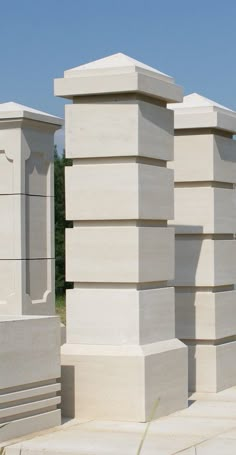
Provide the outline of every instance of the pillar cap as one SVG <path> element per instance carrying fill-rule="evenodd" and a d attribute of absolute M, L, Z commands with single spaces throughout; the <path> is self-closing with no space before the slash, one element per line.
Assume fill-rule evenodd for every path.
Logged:
<path fill-rule="evenodd" d="M 29 107 L 13 102 L 8 102 L 4 103 L 0 103 L 0 120 L 27 119 L 45 123 L 49 123 L 59 127 L 63 125 L 63 119 L 60 118 L 41 111 L 39 111 Z"/>
<path fill-rule="evenodd" d="M 229 131 L 235 134 L 236 130 L 236 112 L 196 93 L 192 93 L 184 97 L 183 101 L 184 102 L 167 106 L 175 111 L 174 124 L 175 129 L 184 129 L 211 128 Z"/>
<path fill-rule="evenodd" d="M 182 101 L 182 88 L 176 85 L 173 78 L 122 53 L 118 53 L 68 70 L 64 72 L 64 78 L 59 79 L 55 79 L 54 90 L 56 96 L 64 97 L 70 99 L 76 96 L 81 96 L 124 93 L 133 93 L 138 92 L 156 98 L 162 99 L 169 102 L 175 102 Z"/>

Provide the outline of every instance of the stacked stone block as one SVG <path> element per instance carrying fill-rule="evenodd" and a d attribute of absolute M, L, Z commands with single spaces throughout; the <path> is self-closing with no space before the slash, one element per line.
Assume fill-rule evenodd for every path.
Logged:
<path fill-rule="evenodd" d="M 0 212 L 1 216 L 0 231 L 0 314 L 12 314 L 16 315 L 31 314 L 54 314 L 55 303 L 54 298 L 54 204 L 53 153 L 54 133 L 62 123 L 60 119 L 12 102 L 0 104 Z"/>
<path fill-rule="evenodd" d="M 61 421 L 60 401 L 60 326 L 59 319 L 53 315 L 55 311 L 54 292 L 54 241 L 53 142 L 54 133 L 62 123 L 61 119 L 11 102 L 0 104 L 0 275 L 0 442 L 30 433 L 59 425 Z"/>
<path fill-rule="evenodd" d="M 174 108 L 175 116 L 175 158 L 169 167 L 174 167 L 175 177 L 175 219 L 174 223 L 176 230 L 176 336 L 188 344 L 189 358 L 189 391 L 206 392 L 216 392 L 236 384 L 236 330 L 235 326 L 236 312 L 236 293 L 233 286 L 236 281 L 236 242 L 234 236 L 236 229 L 236 200 L 234 187 L 236 180 L 236 142 L 232 139 L 236 129 L 236 113 L 197 94 L 185 96 L 183 103 L 170 106 Z"/>
<path fill-rule="evenodd" d="M 73 228 L 66 231 L 66 280 L 74 283 L 74 288 L 67 291 L 67 343 L 62 348 L 62 365 L 63 411 L 65 415 L 88 418 L 142 421 L 148 420 L 155 404 L 157 417 L 187 406 L 187 348 L 175 337 L 174 302 L 174 291 L 168 282 L 174 278 L 174 230 L 167 226 L 167 220 L 173 218 L 173 172 L 166 167 L 167 161 L 173 159 L 173 112 L 166 109 L 166 102 L 181 101 L 181 89 L 175 85 L 173 79 L 122 54 L 118 54 L 65 72 L 65 77 L 55 81 L 55 95 L 73 99 L 73 104 L 66 106 L 66 156 L 74 161 L 66 170 L 66 218 L 73 221 Z"/>

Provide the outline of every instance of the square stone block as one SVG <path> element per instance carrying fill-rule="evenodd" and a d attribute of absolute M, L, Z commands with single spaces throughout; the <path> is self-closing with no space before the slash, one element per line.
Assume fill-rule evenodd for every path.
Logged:
<path fill-rule="evenodd" d="M 68 105 L 65 107 L 66 127 L 66 157 L 71 158 L 136 156 L 141 156 L 168 161 L 173 159 L 173 111 L 167 109 L 154 104 L 132 98 L 121 100 L 115 96 L 108 101 L 93 103 L 80 102 L 79 104 Z"/>
<path fill-rule="evenodd" d="M 150 227 L 122 226 L 101 226 L 85 227 L 79 226 L 72 229 L 66 229 L 66 277 L 67 281 L 80 282 L 110 282 L 114 283 L 121 282 L 127 283 L 150 282 L 154 282 L 172 280 L 174 276 L 174 231 L 172 228 Z"/>
<path fill-rule="evenodd" d="M 175 268 L 176 272 L 175 281 L 175 286 L 216 286 L 234 284 L 236 281 L 236 240 L 218 240 L 195 238 L 197 237 L 189 235 L 183 236 L 178 236 L 177 234 L 175 245 Z"/>
<path fill-rule="evenodd" d="M 189 358 L 189 390 L 192 392 L 212 392 L 214 393 L 236 385 L 236 363 L 234 360 L 236 356 L 236 341 L 215 345 L 206 345 L 188 346 Z"/>
<path fill-rule="evenodd" d="M 62 346 L 62 412 L 65 416 L 85 419 L 138 421 L 142 422 L 149 420 L 153 407 L 157 404 L 155 418 L 171 413 L 187 406 L 187 368 L 186 347 L 178 340 L 174 339 L 142 346 L 97 346 L 66 344 Z"/>
<path fill-rule="evenodd" d="M 231 336 L 235 336 L 236 332 L 235 322 L 236 318 L 236 291 L 208 292 L 193 292 L 180 290 L 176 288 L 175 298 L 176 318 L 176 337 L 185 340 L 190 339 L 213 340 Z"/>
<path fill-rule="evenodd" d="M 169 167 L 175 170 L 175 182 L 206 181 L 216 181 L 230 183 L 234 183 L 236 180 L 236 143 L 233 139 L 214 134 L 205 134 L 201 135 L 188 134 L 184 135 L 176 135 L 174 141 L 174 152 L 175 158 L 173 162 L 168 164 Z"/>
<path fill-rule="evenodd" d="M 93 164 L 68 166 L 65 170 L 66 202 L 66 216 L 67 220 L 90 220 L 121 219 L 143 219 L 164 220 L 173 218 L 174 214 L 174 209 L 173 204 L 174 194 L 173 171 L 162 167 L 133 163 L 114 163 L 112 164 Z"/>
<path fill-rule="evenodd" d="M 3 122 L 0 126 L 0 167 L 1 169 L 0 194 L 27 194 L 45 196 L 53 196 L 54 192 L 53 172 L 54 130 L 51 130 L 50 126 L 44 128 L 47 130 L 43 132 L 43 127 L 39 128 L 28 126 L 26 121 L 26 128 L 20 128 L 23 126 L 19 122 L 19 127 L 11 128 L 7 128 Z"/>
<path fill-rule="evenodd" d="M 183 188 L 175 187 L 175 219 L 172 224 L 174 225 L 177 233 L 236 233 L 236 191 L 232 189 L 201 187 L 197 187 L 191 188 L 187 187 Z"/>
<path fill-rule="evenodd" d="M 76 289 L 67 290 L 66 298 L 67 318 L 67 342 L 73 344 L 82 343 L 80 344 L 120 345 L 145 344 L 174 338 L 175 334 L 174 301 L 174 288 L 166 288 L 142 290 L 130 289 L 99 289 L 101 288 L 87 289 L 80 288 Z"/>
<path fill-rule="evenodd" d="M 54 306 L 54 271 L 55 265 L 54 260 L 48 260 L 0 260 L 0 314 L 19 314 L 19 310 L 21 314 L 54 314 L 55 311 Z"/>
<path fill-rule="evenodd" d="M 0 316 L 0 352 L 1 364 L 0 387 L 0 423 L 1 429 L 0 442 L 29 433 L 34 432 L 60 424 L 60 411 L 58 407 L 60 403 L 60 386 L 57 382 L 60 376 L 60 328 L 59 317 L 14 317 Z M 40 418 L 44 415 L 45 419 Z"/>
<path fill-rule="evenodd" d="M 30 259 L 51 258 L 54 252 L 51 247 L 52 243 L 51 236 L 53 236 L 52 230 L 53 226 L 52 202 L 52 198 L 45 197 L 18 195 L 0 195 L 0 211 L 1 215 L 0 232 L 0 260 L 19 259 Z"/>

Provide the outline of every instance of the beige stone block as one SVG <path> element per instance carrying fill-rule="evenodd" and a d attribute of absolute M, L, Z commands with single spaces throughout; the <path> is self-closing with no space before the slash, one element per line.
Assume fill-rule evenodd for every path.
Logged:
<path fill-rule="evenodd" d="M 1 364 L 0 387 L 0 424 L 1 428 L 0 441 L 15 437 L 45 428 L 49 428 L 60 423 L 60 412 L 57 408 L 60 403 L 60 384 L 57 384 L 57 380 L 60 376 L 60 328 L 59 317 L 18 317 L 14 316 L 8 317 L 4 315 L 0 317 L 0 352 Z M 44 424 L 40 415 L 47 412 Z M 26 419 L 33 415 L 35 419 L 28 424 L 28 420 Z"/>
<path fill-rule="evenodd" d="M 235 385 L 236 371 L 236 363 L 234 361 L 236 354 L 236 341 L 215 345 L 206 345 L 208 344 L 193 346 L 188 346 L 189 358 L 189 390 L 199 392 L 218 392 Z"/>
<path fill-rule="evenodd" d="M 199 292 L 179 290 L 176 288 L 175 298 L 176 316 L 176 337 L 184 340 L 193 339 L 214 340 L 235 335 L 236 303 L 236 291 L 208 292 Z"/>
<path fill-rule="evenodd" d="M 230 233 L 236 233 L 236 191 L 232 189 L 202 187 L 186 188 L 175 187 L 175 219 L 172 223 L 175 227 L 177 233 Z"/>
<path fill-rule="evenodd" d="M 175 172 L 175 182 L 189 182 L 194 181 L 198 182 L 203 181 L 216 181 L 230 183 L 235 183 L 236 165 L 236 143 L 233 139 L 214 134 L 209 134 L 199 135 L 190 134 L 186 135 L 176 135 L 174 141 L 174 161 L 168 164 L 168 167 L 173 168 Z"/>
<path fill-rule="evenodd" d="M 94 220 L 117 219 L 144 219 L 165 220 L 174 217 L 173 208 L 173 175 L 172 171 L 162 167 L 133 163 L 114 163 L 112 164 L 98 164 L 76 165 L 67 167 L 65 171 L 66 193 L 66 218 L 69 220 Z"/>
<path fill-rule="evenodd" d="M 0 379 L 0 386 L 1 394 L 4 389 L 15 388 L 19 386 L 23 389 L 25 385 L 52 380 L 56 382 L 56 378 L 60 378 L 60 325 L 58 317 L 36 316 L 26 316 L 20 317 L 4 315 L 0 317 L 0 341 L 1 363 L 2 365 Z"/>
<path fill-rule="evenodd" d="M 53 196 L 54 192 L 53 171 L 53 159 L 54 139 L 53 139 L 55 128 L 39 124 L 36 126 L 29 122 L 25 122 L 26 127 L 22 129 L 23 123 L 19 121 L 15 122 L 9 120 L 7 126 L 4 122 L 0 124 L 0 156 L 1 172 L 2 176 L 0 186 L 0 194 L 27 194 L 45 196 Z"/>
<path fill-rule="evenodd" d="M 146 290 L 126 289 L 99 289 L 101 288 L 87 289 L 80 288 L 76 289 L 67 290 L 66 298 L 67 320 L 67 343 L 95 344 L 126 345 L 152 343 L 158 341 L 166 340 L 174 338 L 175 334 L 174 305 L 174 288 L 150 289 Z"/>
<path fill-rule="evenodd" d="M 122 226 L 109 226 L 81 227 L 66 230 L 66 277 L 67 281 L 82 282 L 121 282 L 129 283 L 140 282 L 154 282 L 170 280 L 174 278 L 174 231 L 172 228 L 150 227 Z"/>
<path fill-rule="evenodd" d="M 66 119 L 66 154 L 68 158 L 110 157 L 133 156 L 141 156 L 168 161 L 173 159 L 173 111 L 167 109 L 154 104 L 132 98 L 123 100 L 116 96 L 110 98 L 109 102 L 83 103 L 67 105 L 65 113 Z"/>
<path fill-rule="evenodd" d="M 142 346 L 96 346 L 65 344 L 62 348 L 62 398 L 63 414 L 71 417 L 107 420 L 147 421 L 155 403 L 159 400 L 155 417 L 159 417 L 173 412 L 186 406 L 187 398 L 186 370 L 187 372 L 186 347 L 178 340 L 174 339 Z"/>
<path fill-rule="evenodd" d="M 0 195 L 0 211 L 1 215 L 0 232 L 0 260 L 5 259 L 30 259 L 49 258 L 53 257 L 54 251 L 53 239 L 54 235 L 52 231 L 53 227 L 53 209 L 52 211 L 53 202 L 52 198 L 48 197 L 29 196 L 21 195 Z"/>
<path fill-rule="evenodd" d="M 54 266 L 55 268 L 54 260 L 48 260 L 0 260 L 0 314 L 20 314 L 34 314 L 54 314 Z"/>
<path fill-rule="evenodd" d="M 218 286 L 236 283 L 236 263 L 235 259 L 236 255 L 236 240 L 217 240 L 196 238 L 196 237 L 190 235 L 182 236 L 177 235 L 175 245 L 175 267 L 176 271 L 175 282 L 175 286 Z"/>

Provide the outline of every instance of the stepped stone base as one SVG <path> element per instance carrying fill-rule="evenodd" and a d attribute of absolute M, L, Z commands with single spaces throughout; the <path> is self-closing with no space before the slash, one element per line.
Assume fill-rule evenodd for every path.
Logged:
<path fill-rule="evenodd" d="M 154 343 L 140 346 L 130 345 L 117 346 L 65 344 L 62 348 L 62 413 L 66 416 L 87 419 L 139 421 L 144 422 L 149 420 L 152 410 L 156 406 L 155 418 L 169 414 L 187 406 L 187 376 L 186 347 L 177 339 Z"/>
<path fill-rule="evenodd" d="M 58 317 L 34 317 L 28 316 L 14 317 L 0 316 L 0 355 L 1 363 L 0 386 L 0 442 L 55 426 L 60 424 L 61 414 L 59 407 L 60 403 L 60 385 L 57 381 L 60 376 L 60 324 Z"/>

